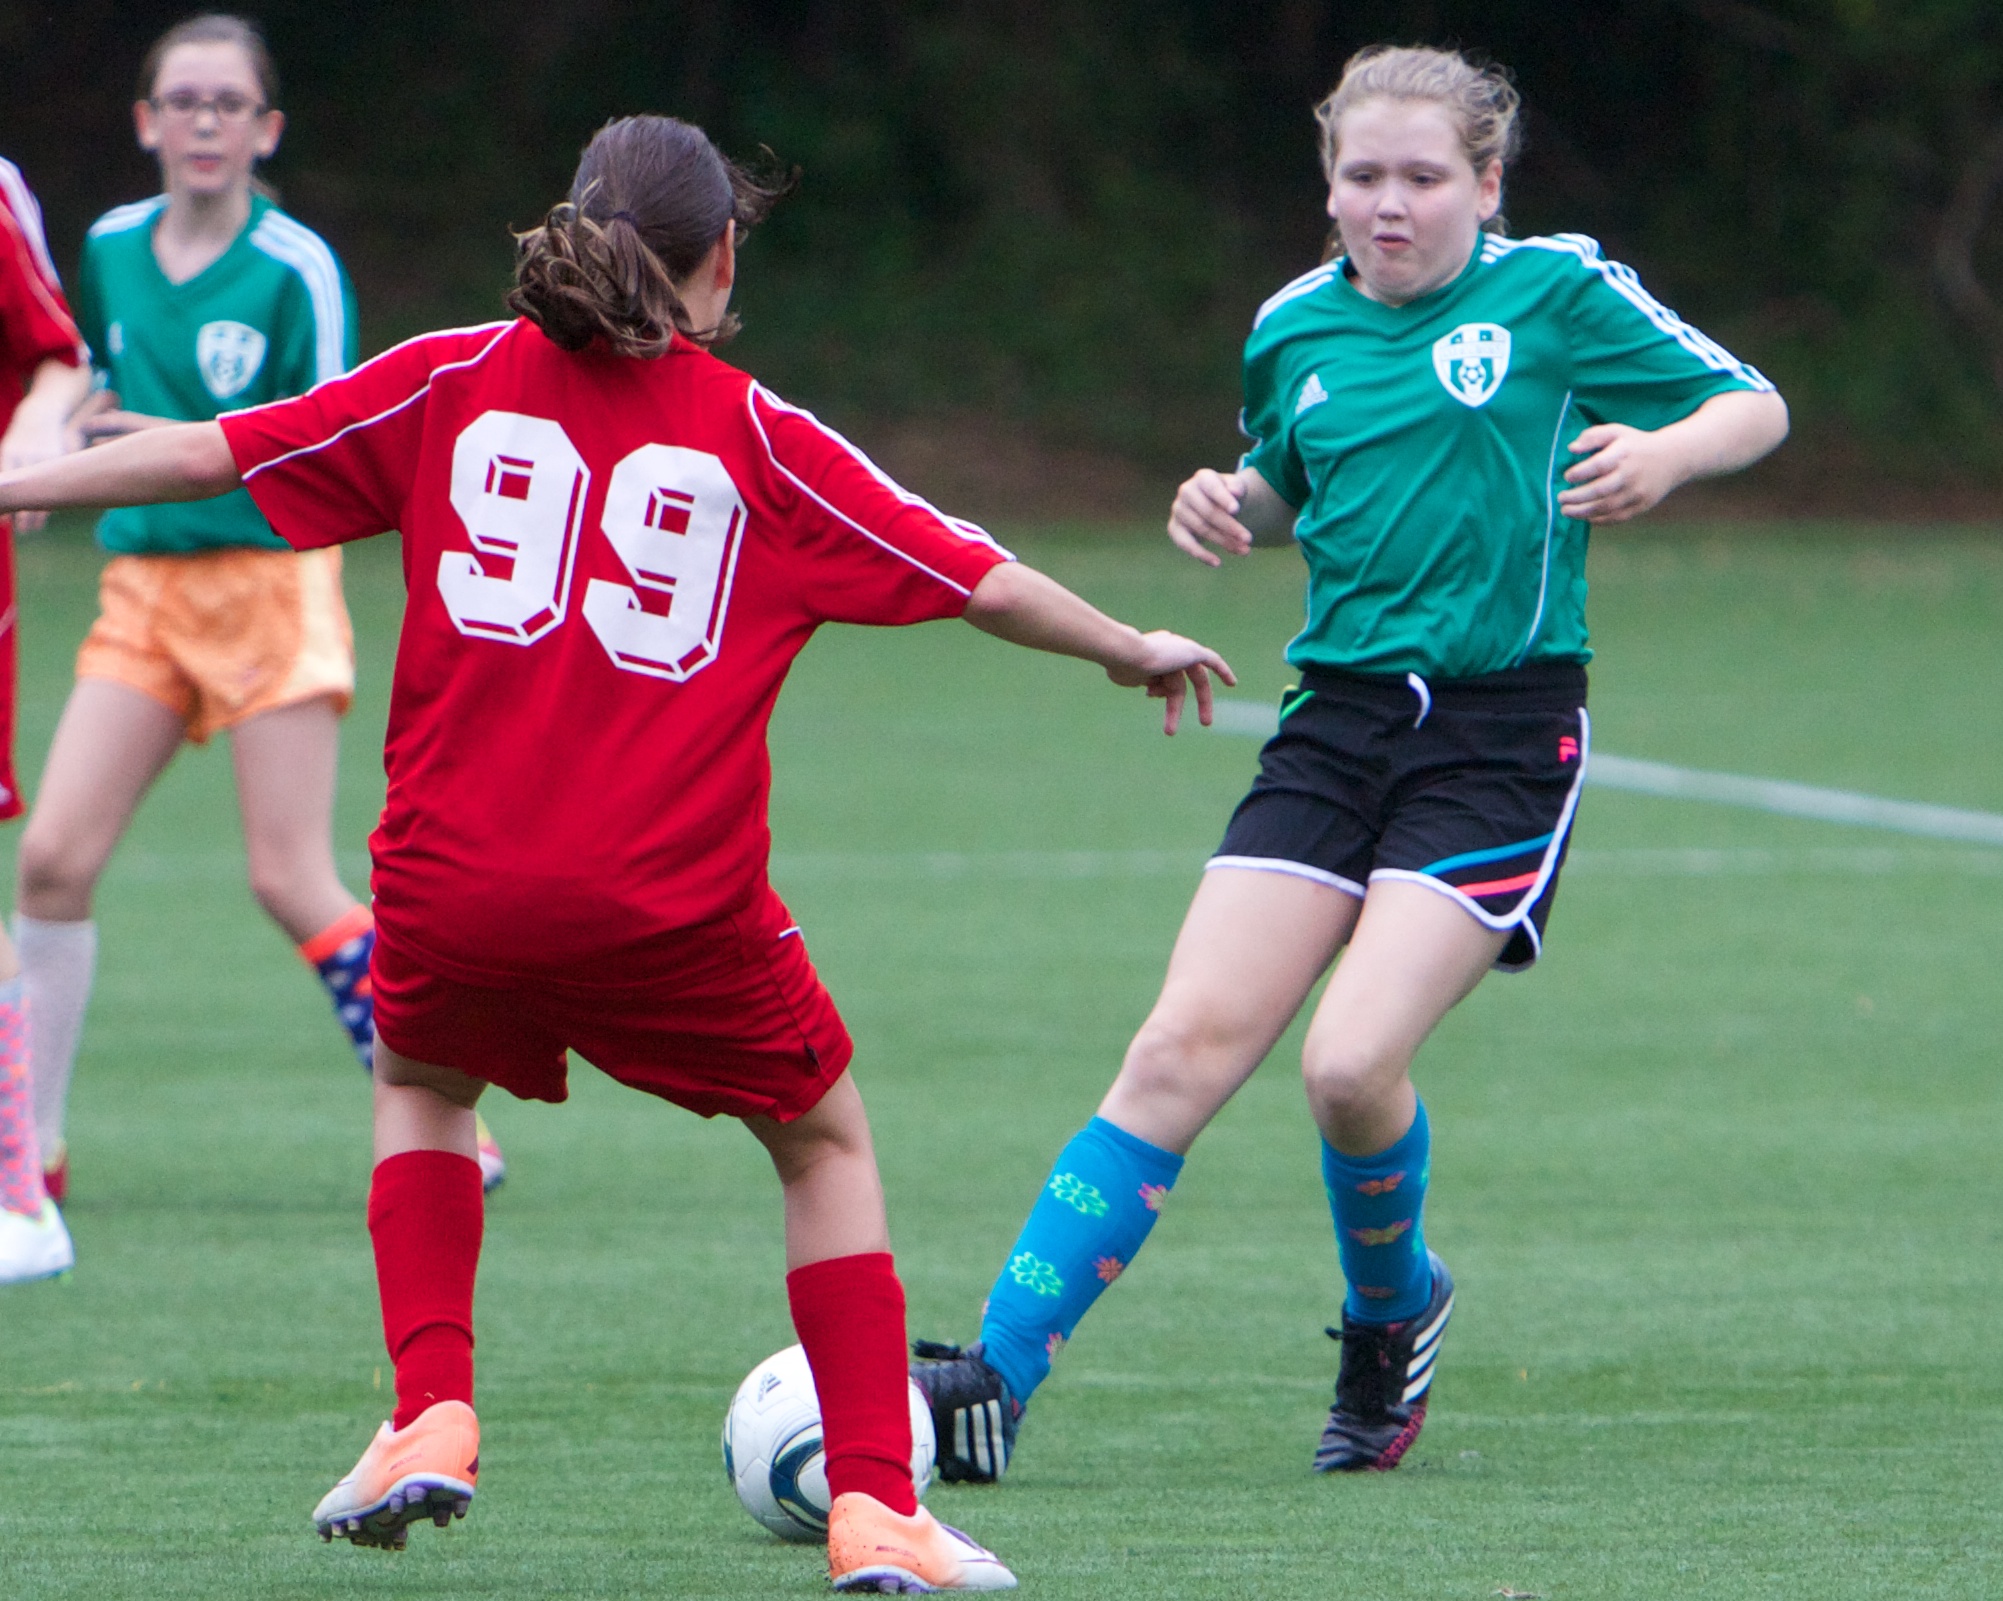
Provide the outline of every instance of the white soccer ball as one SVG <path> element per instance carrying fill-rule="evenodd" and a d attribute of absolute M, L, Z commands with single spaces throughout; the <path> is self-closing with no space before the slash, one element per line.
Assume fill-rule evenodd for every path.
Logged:
<path fill-rule="evenodd" d="M 797 1343 L 773 1355 L 753 1369 L 740 1386 L 727 1412 L 721 1436 L 724 1468 L 743 1507 L 764 1527 L 785 1539 L 804 1542 L 824 1541 L 830 1504 L 818 1398 L 804 1348 Z M 913 1447 L 911 1469 L 915 1492 L 922 1497 L 930 1481 L 937 1447 L 930 1410 L 923 1393 L 914 1382 L 908 1386 Z"/>

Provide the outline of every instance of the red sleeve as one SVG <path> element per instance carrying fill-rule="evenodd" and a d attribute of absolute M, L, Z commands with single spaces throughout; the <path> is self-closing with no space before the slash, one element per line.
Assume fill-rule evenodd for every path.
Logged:
<path fill-rule="evenodd" d="M 80 365 L 85 358 L 82 339 L 64 297 L 43 236 L 39 207 L 12 164 L 0 160 L 0 350 L 8 369 L 25 381 L 47 359 Z"/>
<path fill-rule="evenodd" d="M 400 527 L 417 466 L 428 393 L 437 372 L 477 363 L 512 324 L 416 338 L 296 397 L 218 417 L 244 484 L 276 532 L 296 549 L 311 549 L 368 537 Z"/>
<path fill-rule="evenodd" d="M 754 382 L 748 396 L 751 418 L 777 477 L 795 498 L 787 526 L 806 605 L 821 620 L 882 625 L 905 624 L 962 615 L 972 590 L 994 566 L 1014 558 L 974 524 L 949 517 L 894 482 L 851 443 L 806 412 L 779 400 Z"/>

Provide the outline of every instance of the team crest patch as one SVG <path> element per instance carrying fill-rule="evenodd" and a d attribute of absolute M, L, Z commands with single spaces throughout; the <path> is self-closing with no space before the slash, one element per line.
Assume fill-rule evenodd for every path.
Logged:
<path fill-rule="evenodd" d="M 267 338 L 259 330 L 239 322 L 220 319 L 203 325 L 198 332 L 196 344 L 197 364 L 205 386 L 217 400 L 228 400 L 244 391 L 259 372 L 267 350 Z"/>
<path fill-rule="evenodd" d="M 1507 328 L 1491 323 L 1469 323 L 1458 326 L 1433 344 L 1433 362 L 1438 379 L 1450 394 L 1470 408 L 1482 407 L 1499 389 L 1509 368 L 1512 335 Z"/>

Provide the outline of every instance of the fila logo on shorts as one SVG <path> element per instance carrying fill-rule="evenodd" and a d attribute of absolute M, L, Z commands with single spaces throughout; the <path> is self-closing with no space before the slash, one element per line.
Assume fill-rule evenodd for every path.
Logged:
<path fill-rule="evenodd" d="M 1434 343 L 1432 351 L 1435 372 L 1446 391 L 1471 409 L 1484 405 L 1498 391 L 1508 371 L 1512 339 L 1508 329 L 1493 323 L 1469 323 L 1460 325 Z"/>
<path fill-rule="evenodd" d="M 246 324 L 230 320 L 218 320 L 204 324 L 198 331 L 196 343 L 197 365 L 205 386 L 217 400 L 228 400 L 243 392 L 261 369 L 268 343 L 264 333 Z"/>

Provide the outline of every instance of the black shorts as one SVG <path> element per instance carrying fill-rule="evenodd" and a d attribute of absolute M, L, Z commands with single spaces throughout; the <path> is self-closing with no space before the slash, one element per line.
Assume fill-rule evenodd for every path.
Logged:
<path fill-rule="evenodd" d="M 1308 668 L 1299 687 L 1282 696 L 1280 730 L 1262 749 L 1259 777 L 1234 814 L 1211 866 L 1275 871 L 1319 881 L 1360 898 L 1371 880 L 1400 879 L 1420 883 L 1454 899 L 1490 929 L 1513 931 L 1496 966 L 1517 971 L 1537 961 L 1590 750 L 1585 669 L 1575 664 L 1540 664 L 1476 678 L 1439 681 Z"/>

